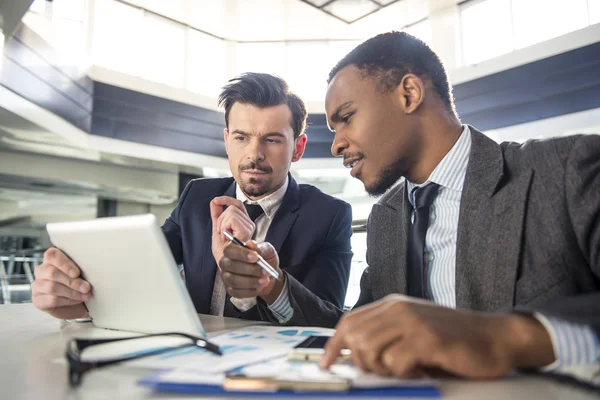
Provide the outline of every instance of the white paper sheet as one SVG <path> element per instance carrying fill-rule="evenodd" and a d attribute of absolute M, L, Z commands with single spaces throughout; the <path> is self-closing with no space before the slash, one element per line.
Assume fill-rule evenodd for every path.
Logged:
<path fill-rule="evenodd" d="M 327 382 L 338 379 L 347 379 L 351 381 L 354 388 L 362 388 L 411 387 L 438 386 L 438 381 L 429 379 L 409 380 L 386 377 L 364 372 L 349 363 L 339 364 L 334 364 L 329 371 L 320 369 L 316 363 L 294 362 L 287 361 L 286 357 L 281 357 L 242 368 L 239 372 L 249 377 L 269 377 L 283 380 L 302 381 L 323 381 Z M 221 373 L 213 374 L 200 371 L 178 368 L 152 378 L 163 383 L 220 385 L 225 381 L 225 374 Z"/>
<path fill-rule="evenodd" d="M 147 368 L 191 370 L 199 372 L 210 372 L 215 373 L 228 371 L 233 369 L 262 361 L 284 356 L 296 345 L 312 335 L 322 335 L 331 336 L 335 330 L 322 328 L 265 326 L 252 326 L 210 338 L 211 342 L 217 344 L 223 353 L 221 357 L 199 348 L 187 347 L 158 355 L 138 359 L 127 363 L 127 365 Z"/>
<path fill-rule="evenodd" d="M 317 363 L 307 362 L 288 361 L 286 358 L 278 358 L 243 368 L 240 372 L 249 377 L 270 377 L 285 380 L 295 380 L 328 381 L 334 379 L 346 379 L 351 381 L 353 387 L 358 388 L 404 387 L 413 386 L 429 386 L 437 384 L 437 381 L 428 379 L 412 380 L 408 380 L 381 376 L 375 374 L 362 371 L 350 362 L 340 362 L 331 366 L 329 370 L 324 370 L 319 367 Z"/>

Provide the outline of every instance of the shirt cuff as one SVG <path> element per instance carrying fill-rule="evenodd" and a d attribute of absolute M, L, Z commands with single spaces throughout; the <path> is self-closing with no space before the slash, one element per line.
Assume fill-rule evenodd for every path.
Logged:
<path fill-rule="evenodd" d="M 247 311 L 253 307 L 256 306 L 257 302 L 256 297 L 246 298 L 242 299 L 231 297 L 230 300 L 233 304 L 240 312 L 244 312 Z"/>
<path fill-rule="evenodd" d="M 551 339 L 556 359 L 553 363 L 540 369 L 545 372 L 553 371 L 561 367 L 585 364 L 590 364 L 600 360 L 600 341 L 597 334 L 587 325 L 573 323 L 557 318 L 545 316 L 538 313 L 534 313 L 534 317 L 545 327 Z"/>
<path fill-rule="evenodd" d="M 272 313 L 277 319 L 279 323 L 283 324 L 289 321 L 293 315 L 293 309 L 289 300 L 288 285 L 287 277 L 286 276 L 283 288 L 280 294 L 276 300 L 270 305 L 268 307 Z"/>

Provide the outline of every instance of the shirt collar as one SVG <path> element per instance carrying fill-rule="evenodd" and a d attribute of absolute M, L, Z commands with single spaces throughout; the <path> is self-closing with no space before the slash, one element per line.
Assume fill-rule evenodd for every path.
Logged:
<path fill-rule="evenodd" d="M 287 176 L 282 186 L 273 193 L 267 196 L 256 201 L 248 199 L 247 197 L 241 189 L 239 185 L 236 184 L 236 198 L 244 203 L 253 204 L 257 204 L 261 206 L 266 216 L 271 220 L 279 207 L 287 190 L 289 183 L 289 176 Z"/>
<path fill-rule="evenodd" d="M 462 191 L 465 179 L 467 167 L 469 159 L 471 147 L 471 135 L 469 127 L 463 124 L 463 129 L 459 138 L 454 145 L 435 168 L 425 183 L 418 185 L 407 180 L 407 189 L 410 194 L 414 188 L 422 186 L 432 182 L 437 184 L 442 187 L 456 191 Z M 411 195 L 409 198 L 412 204 Z"/>

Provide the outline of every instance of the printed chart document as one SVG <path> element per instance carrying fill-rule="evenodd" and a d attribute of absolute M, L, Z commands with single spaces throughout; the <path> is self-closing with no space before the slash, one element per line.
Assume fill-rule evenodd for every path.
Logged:
<path fill-rule="evenodd" d="M 291 361 L 287 360 L 287 353 L 295 346 L 310 336 L 316 335 L 331 336 L 335 331 L 331 329 L 299 327 L 253 326 L 212 337 L 211 341 L 218 345 L 224 354 L 220 357 L 199 349 L 180 349 L 164 354 L 132 361 L 129 365 L 160 369 L 160 372 L 151 374 L 138 382 L 159 391 L 206 394 L 218 396 L 230 393 L 282 394 L 297 390 L 322 396 L 326 393 L 336 393 L 336 389 L 330 389 L 331 384 L 339 383 L 340 390 L 350 396 L 381 396 L 420 397 L 439 398 L 440 394 L 437 382 L 429 379 L 419 380 L 406 380 L 383 377 L 363 372 L 348 361 L 335 364 L 328 370 L 321 370 L 317 363 Z M 257 378 L 259 382 L 270 382 L 248 392 L 247 378 Z M 238 377 L 246 382 L 240 387 Z M 230 384 L 235 379 L 234 386 Z"/>
<path fill-rule="evenodd" d="M 186 347 L 158 355 L 138 359 L 127 363 L 127 365 L 146 368 L 165 369 L 192 370 L 198 373 L 214 373 L 223 372 L 267 360 L 284 356 L 296 345 L 305 340 L 308 336 L 317 335 L 331 336 L 335 330 L 324 328 L 293 327 L 267 326 L 257 325 L 226 333 L 210 338 L 211 342 L 217 344 L 222 352 L 223 356 L 218 356 L 200 348 Z"/>

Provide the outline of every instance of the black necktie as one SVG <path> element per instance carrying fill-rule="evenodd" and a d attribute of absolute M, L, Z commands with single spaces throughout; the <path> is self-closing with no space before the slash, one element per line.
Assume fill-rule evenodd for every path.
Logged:
<path fill-rule="evenodd" d="M 248 214 L 250 218 L 253 222 L 264 213 L 264 211 L 262 207 L 258 204 L 252 204 L 244 203 L 244 205 Z"/>
<path fill-rule="evenodd" d="M 430 207 L 438 193 L 439 185 L 432 183 L 422 187 L 413 189 L 414 197 L 414 218 L 409 230 L 407 259 L 408 263 L 408 294 L 411 296 L 426 299 L 431 298 L 428 288 L 428 277 L 427 264 L 425 257 L 425 243 L 426 235 L 429 219 L 429 213 Z"/>
<path fill-rule="evenodd" d="M 238 318 L 241 314 L 241 313 L 233 304 L 230 299 L 231 297 L 228 293 L 225 299 L 224 310 L 223 315 L 227 317 L 234 317 Z M 250 218 L 253 222 L 265 212 L 259 204 L 253 204 L 243 203 Z"/>

